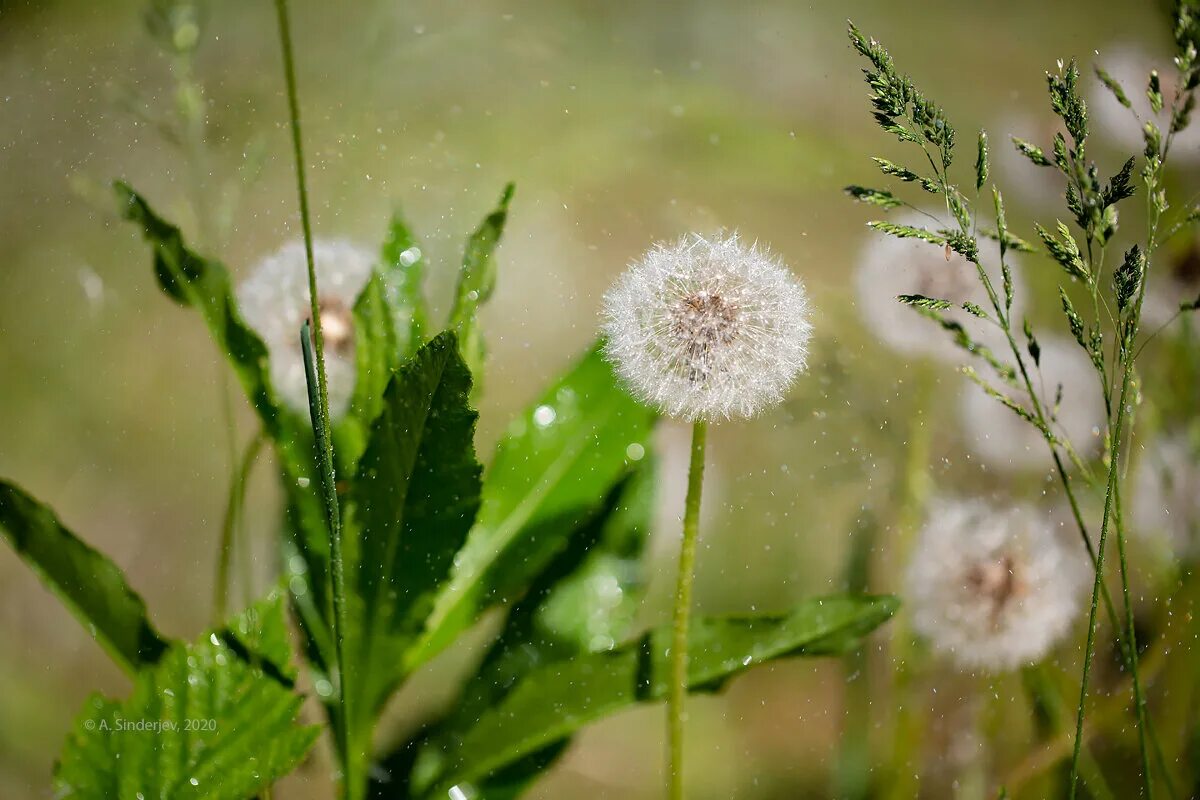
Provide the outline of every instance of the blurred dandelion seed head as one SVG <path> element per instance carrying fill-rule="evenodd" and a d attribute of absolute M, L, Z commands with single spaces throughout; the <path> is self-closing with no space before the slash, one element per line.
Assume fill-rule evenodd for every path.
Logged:
<path fill-rule="evenodd" d="M 1200 453 L 1190 441 L 1184 431 L 1171 435 L 1165 435 L 1153 442 L 1138 460 L 1133 483 L 1132 516 L 1137 532 L 1148 537 L 1161 537 L 1178 557 L 1194 560 L 1200 553 Z"/>
<path fill-rule="evenodd" d="M 1063 541 L 1050 515 L 1023 505 L 1001 511 L 978 501 L 940 499 L 931 504 L 929 517 L 910 563 L 907 577 L 908 595 L 915 631 L 929 641 L 935 651 L 948 656 L 961 668 L 1005 671 L 1040 660 L 1068 631 L 1081 603 L 1089 572 L 1082 554 Z"/>
<path fill-rule="evenodd" d="M 998 352 L 1004 341 L 997 328 L 963 310 L 962 304 L 969 302 L 984 308 L 991 308 L 987 292 L 980 282 L 976 266 L 955 252 L 947 260 L 945 248 L 915 239 L 901 239 L 890 236 L 872 236 L 867 241 L 859 260 L 855 277 L 856 303 L 866 325 L 880 341 L 898 353 L 931 358 L 943 363 L 959 364 L 971 358 L 933 322 L 897 300 L 898 295 L 917 294 L 953 303 L 957 307 L 942 312 L 946 318 L 962 324 L 975 340 Z M 922 214 L 908 213 L 893 220 L 898 224 L 924 228 L 935 227 L 935 222 Z M 1009 253 L 1006 258 L 1014 279 L 1014 307 L 1020 307 L 1024 292 L 1013 254 Z M 984 264 L 998 264 L 998 245 L 994 256 L 984 247 Z M 1002 286 L 1000 269 L 987 270 L 994 286 Z"/>
<path fill-rule="evenodd" d="M 631 265 L 605 297 L 603 314 L 607 356 L 635 395 L 669 415 L 687 421 L 718 421 L 734 417 L 749 417 L 782 400 L 786 390 L 805 366 L 810 332 L 808 300 L 803 287 L 776 258 L 757 245 L 746 245 L 734 234 L 707 238 L 693 233 L 670 244 L 658 244 Z"/>
<path fill-rule="evenodd" d="M 1043 400 L 1046 417 L 1054 416 L 1051 427 L 1056 436 L 1069 440 L 1081 457 L 1087 458 L 1099 452 L 1106 418 L 1103 400 L 1097 389 L 1099 379 L 1087 355 L 1074 340 L 1052 336 L 1040 341 L 1040 367 L 1035 368 L 1030 358 L 1028 362 L 1034 384 Z M 970 381 L 965 381 L 960 401 L 960 415 L 968 448 L 991 467 L 1012 471 L 1050 467 L 1051 462 L 1045 439 L 1039 430 Z M 1023 407 L 1029 408 L 1028 398 L 1010 388 L 1007 393 Z M 1060 402 L 1055 405 L 1060 385 L 1062 393 Z"/>
<path fill-rule="evenodd" d="M 276 391 L 287 406 L 305 416 L 308 412 L 308 395 L 299 336 L 302 323 L 312 315 L 303 242 L 290 242 L 260 262 L 237 290 L 238 302 L 243 318 L 262 338 L 269 351 L 271 380 Z M 356 381 L 355 339 L 353 308 L 358 296 L 373 273 L 375 258 L 370 251 L 345 241 L 318 240 L 313 243 L 319 297 L 318 304 L 325 346 L 325 357 L 331 415 L 341 416 L 347 409 Z"/>

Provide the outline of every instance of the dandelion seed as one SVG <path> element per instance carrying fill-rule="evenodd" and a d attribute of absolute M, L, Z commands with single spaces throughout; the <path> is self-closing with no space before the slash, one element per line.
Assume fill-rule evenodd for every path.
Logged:
<path fill-rule="evenodd" d="M 1096 127 L 1127 150 L 1140 153 L 1144 146 L 1142 123 L 1153 120 L 1165 136 L 1171 125 L 1170 106 L 1177 89 L 1178 71 L 1168 62 L 1162 62 L 1136 45 L 1125 44 L 1112 47 L 1098 62 L 1121 87 L 1138 118 L 1121 104 L 1103 84 L 1098 77 L 1093 76 L 1088 107 Z M 1171 162 L 1191 164 L 1200 163 L 1200 126 L 1192 125 L 1175 135 L 1170 154 Z M 1150 71 L 1157 68 L 1161 89 L 1165 102 L 1163 110 L 1156 115 L 1153 111 L 1146 93 L 1146 88 Z"/>
<path fill-rule="evenodd" d="M 1099 451 L 1106 417 L 1097 374 L 1086 354 L 1075 341 L 1057 337 L 1051 337 L 1041 342 L 1040 369 L 1036 369 L 1027 357 L 1027 363 L 1047 416 L 1055 416 L 1050 426 L 1057 437 L 1068 439 L 1082 458 L 1094 455 Z M 1045 438 L 1037 428 L 968 381 L 964 383 L 960 403 L 960 415 L 968 448 L 991 466 L 1012 471 L 1048 467 L 1051 462 Z M 1014 389 L 1004 387 L 1018 404 L 1029 409 L 1028 399 Z M 1063 397 L 1055 408 L 1055 400 L 1060 385 Z"/>
<path fill-rule="evenodd" d="M 1147 536 L 1163 538 L 1175 553 L 1184 558 L 1194 558 L 1200 554 L 1200 452 L 1182 431 L 1174 435 L 1164 436 L 1153 443 L 1138 462 L 1133 483 L 1132 516 L 1136 532 Z"/>
<path fill-rule="evenodd" d="M 271 383 L 286 405 L 305 416 L 308 412 L 308 395 L 299 336 L 301 325 L 311 314 L 304 247 L 301 242 L 291 242 L 261 262 L 238 289 L 238 302 L 243 318 L 262 338 L 269 351 Z M 321 295 L 318 299 L 325 346 L 325 361 L 331 414 L 336 418 L 346 412 L 356 379 L 355 340 L 353 309 L 358 296 L 371 276 L 375 260 L 370 252 L 344 241 L 314 241 L 313 246 L 318 285 Z"/>
<path fill-rule="evenodd" d="M 987 293 L 980 281 L 976 266 L 955 252 L 947 262 L 944 252 L 925 242 L 872 234 L 862 252 L 856 272 L 857 305 L 865 323 L 881 342 L 898 352 L 907 355 L 928 357 L 944 363 L 959 364 L 970 357 L 933 323 L 895 299 L 901 294 L 916 294 L 951 302 L 955 307 L 941 313 L 947 318 L 962 324 L 975 340 L 995 349 L 1004 343 L 996 327 L 962 310 L 962 303 L 971 302 L 985 309 L 991 308 Z M 898 224 L 927 228 L 936 227 L 936 223 L 924 215 L 911 214 L 894 219 Z M 1014 276 L 1015 302 L 1019 305 L 1023 290 L 1011 252 L 1006 257 Z M 1002 285 L 1000 269 L 989 269 L 989 276 L 999 292 Z M 998 258 L 991 257 L 984 262 L 998 265 Z"/>
<path fill-rule="evenodd" d="M 939 499 L 931 504 L 929 517 L 908 567 L 907 585 L 914 630 L 929 641 L 934 650 L 948 656 L 962 668 L 1004 671 L 1039 661 L 1069 630 L 1088 582 L 1089 568 L 1081 552 L 1061 538 L 1060 531 L 1049 514 L 1022 505 L 1003 512 L 978 501 Z"/>
<path fill-rule="evenodd" d="M 804 369 L 811 330 L 806 292 L 780 261 L 756 245 L 746 246 L 735 235 L 707 238 L 693 234 L 670 244 L 658 244 L 632 265 L 605 297 L 603 330 L 607 336 L 606 355 L 634 394 L 671 416 L 688 421 L 717 421 L 734 417 L 750 417 L 780 401 L 796 376 Z"/>

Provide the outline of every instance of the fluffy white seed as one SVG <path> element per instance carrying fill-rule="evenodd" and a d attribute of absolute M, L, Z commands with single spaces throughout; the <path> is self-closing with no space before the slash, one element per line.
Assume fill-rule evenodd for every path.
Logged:
<path fill-rule="evenodd" d="M 1139 456 L 1133 483 L 1132 513 L 1136 532 L 1151 537 L 1161 537 L 1176 554 L 1184 558 L 1194 558 L 1200 554 L 1200 451 L 1188 438 L 1186 432 L 1161 437 Z"/>
<path fill-rule="evenodd" d="M 1057 417 L 1050 425 L 1057 436 L 1068 439 L 1082 457 L 1094 456 L 1100 449 L 1102 432 L 1106 423 L 1106 415 L 1098 377 L 1087 355 L 1074 340 L 1052 336 L 1041 343 L 1040 368 L 1035 369 L 1031 358 L 1025 357 L 1046 414 Z M 1038 430 L 970 381 L 965 380 L 959 405 L 967 448 L 990 466 L 1010 471 L 1051 467 L 1051 457 L 1044 438 Z M 1009 394 L 1024 407 L 1029 407 L 1028 399 L 1009 389 Z M 1061 401 L 1054 407 L 1059 385 L 1063 388 Z"/>
<path fill-rule="evenodd" d="M 872 232 L 859 258 L 856 273 L 856 304 L 867 326 L 881 342 L 901 354 L 931 358 L 943 363 L 959 365 L 971 358 L 936 324 L 897 300 L 898 295 L 917 294 L 954 303 L 956 308 L 941 312 L 946 318 L 961 323 L 973 339 L 1002 354 L 1007 345 L 996 327 L 961 309 L 963 303 L 972 302 L 991 313 L 989 298 L 979 279 L 977 267 L 953 251 L 947 259 L 945 249 L 916 239 L 901 239 Z M 894 218 L 897 224 L 926 228 L 936 227 L 936 223 L 924 215 L 911 213 Z M 1014 279 L 1015 309 L 1020 307 L 1024 292 L 1013 254 L 1009 253 L 1006 258 Z M 987 270 L 997 294 L 1003 298 L 1002 274 L 997 265 Z M 998 249 L 985 248 L 983 263 L 998 265 Z"/>
<path fill-rule="evenodd" d="M 303 242 L 290 242 L 261 262 L 238 288 L 237 297 L 242 317 L 261 337 L 269 351 L 271 381 L 277 393 L 287 406 L 307 417 L 308 411 L 307 388 L 300 339 L 301 325 L 312 314 Z M 345 413 L 356 382 L 355 340 L 353 309 L 358 296 L 372 274 L 375 259 L 371 252 L 347 242 L 317 240 L 313 244 L 317 281 L 331 416 L 338 417 Z"/>
<path fill-rule="evenodd" d="M 1079 610 L 1090 572 L 1081 543 L 1063 540 L 1066 535 L 1047 513 L 1023 505 L 1000 511 L 978 501 L 940 499 L 932 503 L 927 521 L 908 568 L 907 591 L 915 631 L 929 641 L 934 650 L 951 658 L 961 668 L 1000 672 L 1038 661 L 1067 633 Z"/>
<path fill-rule="evenodd" d="M 658 244 L 630 266 L 604 298 L 605 353 L 634 395 L 673 417 L 688 421 L 718 421 L 734 417 L 750 417 L 781 400 L 796 376 L 804 369 L 811 330 L 806 292 L 780 261 L 756 245 L 747 246 L 734 235 L 708 238 L 692 234 L 670 244 Z"/>

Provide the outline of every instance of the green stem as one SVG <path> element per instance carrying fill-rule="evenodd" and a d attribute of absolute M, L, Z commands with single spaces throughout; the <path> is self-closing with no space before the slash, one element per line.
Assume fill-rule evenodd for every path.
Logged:
<path fill-rule="evenodd" d="M 343 640 L 346 629 L 345 576 L 340 512 L 336 489 L 322 326 L 319 311 L 319 297 L 313 251 L 312 236 L 302 143 L 301 126 L 287 0 L 275 0 L 280 37 L 294 159 L 310 296 L 311 346 L 309 332 L 309 320 L 305 322 L 301 334 L 310 399 L 310 410 L 317 446 L 317 459 L 330 532 L 333 614 L 332 623 L 338 683 L 337 687 L 341 718 L 339 733 L 344 796 L 354 796 L 359 782 L 350 767 L 360 761 L 351 755 L 348 731 L 352 723 L 348 700 L 349 693 Z"/>
<path fill-rule="evenodd" d="M 249 475 L 265 441 L 265 436 L 261 431 L 247 446 L 240 461 L 233 469 L 223 521 L 214 586 L 214 626 L 219 626 L 227 618 L 230 579 L 229 578 L 235 540 L 237 536 L 241 512 L 244 503 L 246 487 Z"/>
<path fill-rule="evenodd" d="M 707 432 L 707 422 L 697 420 L 693 425 L 692 443 L 688 479 L 688 484 L 673 615 L 672 642 L 670 653 L 671 679 L 668 697 L 668 797 L 672 800 L 683 800 L 683 708 L 687 690 L 687 644 L 694 578 L 694 569 L 699 523 Z"/>

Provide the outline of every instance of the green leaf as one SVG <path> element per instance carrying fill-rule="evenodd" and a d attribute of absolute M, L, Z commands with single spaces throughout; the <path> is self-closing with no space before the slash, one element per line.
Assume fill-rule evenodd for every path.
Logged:
<path fill-rule="evenodd" d="M 427 261 L 423 250 L 398 212 L 393 216 L 383 248 L 381 272 L 384 297 L 392 315 L 392 327 L 396 335 L 394 364 L 398 364 L 412 356 L 423 343 L 428 322 L 428 314 L 423 288 Z"/>
<path fill-rule="evenodd" d="M 474 783 L 557 742 L 593 722 L 637 704 L 660 701 L 665 697 L 669 678 L 668 649 L 672 631 L 664 625 L 614 650 L 583 655 L 529 671 L 504 700 L 481 716 L 455 752 L 448 754 L 451 766 L 428 797 L 443 797 L 450 786 Z M 863 597 L 841 596 L 807 600 L 787 614 L 696 619 L 690 627 L 688 677 L 690 691 L 714 691 L 754 665 L 787 656 L 838 654 L 858 645 L 860 639 L 888 619 L 898 607 L 898 600 L 889 596 Z"/>
<path fill-rule="evenodd" d="M 586 653 L 610 650 L 630 635 L 644 586 L 640 556 L 649 531 L 653 511 L 654 467 L 645 460 L 609 496 L 601 513 L 574 532 L 568 545 L 539 576 L 524 598 L 514 605 L 502 632 L 462 691 L 452 714 L 437 726 L 436 733 L 425 742 L 412 773 L 413 784 L 426 787 L 444 767 L 445 753 L 456 749 L 481 715 L 502 701 L 533 668 Z M 529 783 L 565 749 L 565 740 L 514 764 L 479 787 L 484 797 L 507 797 Z"/>
<path fill-rule="evenodd" d="M 126 797 L 238 800 L 258 795 L 299 763 L 319 735 L 319 728 L 295 725 L 302 700 L 267 662 L 254 664 L 215 632 L 190 645 L 175 645 L 156 665 L 137 673 L 131 698 L 119 703 L 95 696 L 89 699 L 68 739 L 55 773 L 55 797 L 91 800 Z M 287 637 L 281 596 L 273 601 L 254 610 L 254 619 L 235 620 L 231 627 L 251 639 L 266 643 L 273 654 Z"/>
<path fill-rule="evenodd" d="M 404 674 L 402 658 L 405 649 L 421 631 L 437 589 L 448 579 L 454 556 L 465 541 L 479 505 L 481 468 L 474 455 L 473 438 L 477 414 L 468 404 L 471 377 L 460 356 L 454 335 L 448 332 L 435 337 L 395 374 L 383 397 L 383 411 L 373 425 L 369 441 L 349 490 L 348 514 L 358 535 L 347 555 L 352 610 L 356 618 L 347 646 L 347 671 L 362 691 L 361 724 L 368 724 Z"/>
<path fill-rule="evenodd" d="M 457 335 L 464 359 L 473 376 L 481 376 L 485 349 L 477 318 L 478 308 L 489 299 L 494 289 L 496 277 L 493 255 L 506 223 L 509 205 L 515 188 L 511 183 L 505 187 L 496 209 L 489 214 L 480 226 L 468 239 L 461 268 L 453 307 L 450 315 L 449 326 Z"/>
<path fill-rule="evenodd" d="M 534 578 L 568 542 L 572 531 L 593 517 L 608 492 L 644 452 L 654 414 L 624 392 L 597 346 L 514 421 L 500 443 L 484 483 L 481 509 L 463 550 L 456 556 L 452 580 L 440 593 L 422 638 L 406 657 L 407 668 L 412 669 L 442 649 L 488 607 L 523 596 Z"/>
<path fill-rule="evenodd" d="M 40 503 L 12 483 L 0 480 L 0 533 L 52 591 L 63 601 L 91 634 L 125 670 L 132 672 L 159 661 L 170 643 L 155 631 L 148 618 L 144 601 L 130 588 L 121 570 L 105 556 L 89 546 L 64 527 L 50 508 Z"/>

